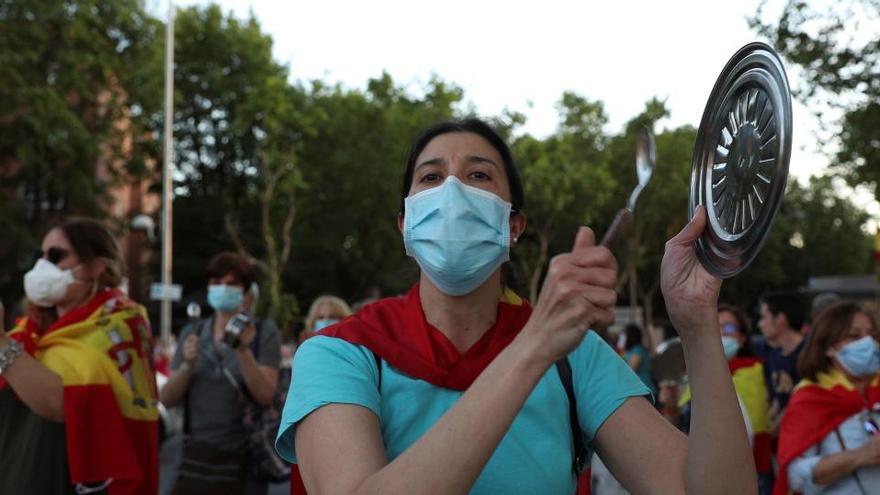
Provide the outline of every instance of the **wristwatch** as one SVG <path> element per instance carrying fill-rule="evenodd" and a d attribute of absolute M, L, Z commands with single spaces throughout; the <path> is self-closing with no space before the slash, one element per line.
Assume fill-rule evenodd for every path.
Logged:
<path fill-rule="evenodd" d="M 10 338 L 5 344 L 0 344 L 0 375 L 12 365 L 17 357 L 18 357 L 22 354 L 23 350 L 21 343 Z"/>

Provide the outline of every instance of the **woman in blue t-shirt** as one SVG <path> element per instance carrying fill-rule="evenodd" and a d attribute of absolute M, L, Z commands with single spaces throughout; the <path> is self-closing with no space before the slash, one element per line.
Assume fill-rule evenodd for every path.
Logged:
<path fill-rule="evenodd" d="M 669 424 L 645 398 L 649 392 L 624 362 L 590 328 L 610 325 L 616 300 L 617 264 L 609 249 L 597 245 L 592 230 L 581 226 L 571 251 L 552 258 L 538 302 L 532 307 L 502 286 L 501 267 L 526 229 L 523 188 L 508 147 L 494 130 L 478 119 L 432 125 L 416 139 L 407 158 L 398 223 L 406 250 L 422 268 L 419 281 L 405 296 L 381 300 L 306 340 L 294 358 L 293 379 L 276 445 L 282 455 L 297 464 L 309 493 L 574 493 L 574 440 L 585 440 L 627 489 L 636 493 L 756 493 L 756 479 L 745 429 L 719 340 L 716 310 L 720 281 L 707 273 L 695 258 L 693 243 L 707 225 L 705 211 L 699 207 L 692 221 L 668 243 L 660 274 L 667 310 L 682 339 L 689 366 L 694 406 L 690 440 Z M 579 439 L 573 439 L 569 405 L 558 362 L 570 364 Z"/>

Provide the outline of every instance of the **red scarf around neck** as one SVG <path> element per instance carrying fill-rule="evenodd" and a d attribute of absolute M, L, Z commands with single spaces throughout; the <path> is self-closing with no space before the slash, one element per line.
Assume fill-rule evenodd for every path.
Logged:
<path fill-rule="evenodd" d="M 505 290 L 498 307 L 496 322 L 480 339 L 462 354 L 443 333 L 427 322 L 421 303 L 418 283 L 403 296 L 384 299 L 367 306 L 341 322 L 318 332 L 317 334 L 342 339 L 352 344 L 363 345 L 403 373 L 425 381 L 438 387 L 461 391 L 466 390 L 501 351 L 505 349 L 525 325 L 531 315 L 531 308 L 528 303 L 509 290 Z M 307 494 L 297 465 L 291 469 L 291 495 Z M 586 469 L 578 480 L 578 495 L 590 495 L 590 470 Z"/>
<path fill-rule="evenodd" d="M 426 321 L 419 295 L 419 285 L 415 284 L 404 296 L 384 299 L 365 307 L 360 311 L 337 324 L 320 331 L 318 335 L 340 338 L 350 343 L 364 346 L 402 372 L 440 387 L 455 390 L 465 390 L 494 359 L 514 338 L 527 322 L 531 314 L 531 308 L 525 301 L 507 291 L 499 304 L 496 322 L 478 341 L 462 354 L 445 335 Z"/>

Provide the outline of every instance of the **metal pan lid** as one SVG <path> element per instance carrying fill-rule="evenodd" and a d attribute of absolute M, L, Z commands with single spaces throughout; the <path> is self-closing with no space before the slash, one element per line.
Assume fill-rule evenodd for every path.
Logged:
<path fill-rule="evenodd" d="M 791 94 L 783 65 L 778 55 L 767 44 L 755 42 L 744 46 L 729 60 L 719 76 L 707 102 L 698 131 L 692 163 L 689 209 L 691 218 L 698 204 L 706 206 L 708 226 L 696 243 L 696 256 L 709 272 L 721 278 L 728 278 L 742 271 L 753 261 L 765 241 L 782 200 L 787 180 L 792 140 Z"/>

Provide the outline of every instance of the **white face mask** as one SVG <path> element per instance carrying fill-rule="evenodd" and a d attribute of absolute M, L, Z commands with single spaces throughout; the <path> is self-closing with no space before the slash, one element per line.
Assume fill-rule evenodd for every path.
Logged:
<path fill-rule="evenodd" d="M 73 276 L 73 271 L 77 270 L 81 265 L 71 269 L 62 270 L 54 264 L 42 258 L 37 260 L 35 265 L 24 277 L 24 288 L 28 300 L 36 306 L 45 307 L 53 307 L 63 300 L 70 284 L 77 282 Z"/>

